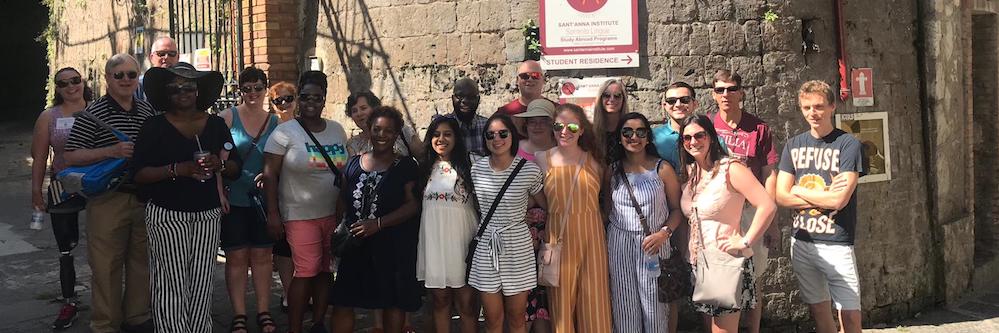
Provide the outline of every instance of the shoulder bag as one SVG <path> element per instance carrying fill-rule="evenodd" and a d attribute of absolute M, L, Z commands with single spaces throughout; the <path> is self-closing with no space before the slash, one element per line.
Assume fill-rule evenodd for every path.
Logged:
<path fill-rule="evenodd" d="M 62 186 L 62 192 L 59 194 L 63 200 L 68 200 L 74 193 L 84 197 L 93 197 L 114 189 L 120 184 L 124 177 L 126 169 L 127 158 L 109 158 L 92 164 L 83 166 L 71 166 L 59 172 L 56 177 Z M 131 139 L 120 131 L 112 127 L 88 111 L 80 111 L 79 116 L 91 119 L 99 126 L 109 131 L 121 142 L 127 142 Z"/>
<path fill-rule="evenodd" d="M 466 281 L 467 283 L 478 242 L 485 231 L 499 203 L 502 199 L 506 191 L 516 176 L 526 163 L 527 159 L 521 159 L 506 180 L 497 194 L 487 213 L 480 224 L 477 233 L 469 242 L 466 253 L 465 260 L 466 267 L 465 271 Z"/>
<path fill-rule="evenodd" d="M 263 197 L 263 193 L 255 186 L 257 184 L 252 184 L 250 188 L 247 192 L 247 195 L 260 221 L 267 221 L 267 217 L 265 201 Z M 246 153 L 240 156 L 243 162 L 246 163 L 247 159 L 252 155 L 254 151 L 257 151 L 258 143 L 263 133 L 271 122 L 271 117 L 269 113 L 265 122 L 264 122 L 251 142 L 250 146 Z M 234 106 L 233 108 L 233 112 L 238 112 Z"/>
<path fill-rule="evenodd" d="M 715 247 L 708 248 L 704 246 L 702 227 L 697 211 L 696 206 L 693 210 L 693 218 L 697 223 L 697 231 L 700 242 L 700 249 L 693 272 L 694 276 L 694 288 L 692 298 L 693 302 L 705 304 L 727 309 L 740 309 L 742 305 L 741 298 L 743 291 L 743 265 L 746 258 L 733 256 Z"/>
<path fill-rule="evenodd" d="M 578 182 L 579 175 L 587 159 L 585 153 L 577 167 L 576 172 L 567 199 L 567 204 L 565 212 L 563 214 L 559 233 L 554 242 L 544 242 L 538 253 L 538 284 L 551 287 L 558 287 L 559 285 L 562 244 L 561 242 L 564 235 L 573 202 L 572 197 Z"/>

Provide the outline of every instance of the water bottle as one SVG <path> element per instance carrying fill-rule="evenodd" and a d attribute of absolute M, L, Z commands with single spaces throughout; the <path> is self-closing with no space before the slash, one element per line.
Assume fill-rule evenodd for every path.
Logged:
<path fill-rule="evenodd" d="M 33 230 L 41 230 L 42 228 L 42 222 L 44 218 L 44 213 L 41 211 L 35 210 L 32 214 L 31 222 L 30 223 L 29 228 Z"/>
<path fill-rule="evenodd" d="M 652 254 L 644 253 L 644 266 L 651 278 L 658 278 L 660 275 L 660 266 L 659 257 L 658 253 Z"/>

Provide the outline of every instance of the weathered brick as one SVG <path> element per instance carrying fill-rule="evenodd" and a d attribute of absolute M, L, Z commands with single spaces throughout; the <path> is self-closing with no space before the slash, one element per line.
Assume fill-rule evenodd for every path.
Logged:
<path fill-rule="evenodd" d="M 650 48 L 656 55 L 677 56 L 689 54 L 689 39 L 691 29 L 688 25 L 676 24 L 668 24 L 664 25 L 660 25 L 655 33 L 655 40 L 657 41 L 654 49 Z"/>
<path fill-rule="evenodd" d="M 743 23 L 742 27 L 746 42 L 746 52 L 753 54 L 759 54 L 763 52 L 762 39 L 762 30 L 759 21 L 750 20 Z"/>
<path fill-rule="evenodd" d="M 801 30 L 800 21 L 786 18 L 782 18 L 772 22 L 765 22 L 762 24 L 763 30 L 762 39 L 763 51 L 800 51 L 801 39 Z"/>
<path fill-rule="evenodd" d="M 703 21 L 715 21 L 732 19 L 733 15 L 733 9 L 732 0 L 709 0 L 705 1 L 698 1 L 699 20 Z"/>
<path fill-rule="evenodd" d="M 691 22 L 697 19 L 698 0 L 649 0 L 647 6 L 649 13 L 649 22 L 675 23 Z"/>
<path fill-rule="evenodd" d="M 745 35 L 741 26 L 736 23 L 729 21 L 717 21 L 709 24 L 710 28 L 710 44 L 711 54 L 737 54 L 745 51 Z"/>
<path fill-rule="evenodd" d="M 691 32 L 689 38 L 689 55 L 707 55 L 711 53 L 711 47 L 710 43 L 711 33 L 711 28 L 708 24 L 697 22 L 691 24 Z"/>
<path fill-rule="evenodd" d="M 699 56 L 677 56 L 668 58 L 668 67 L 670 82 L 683 81 L 696 87 L 703 86 L 704 82 L 703 71 L 704 73 L 704 58 Z"/>
<path fill-rule="evenodd" d="M 510 30 L 503 33 L 504 54 L 508 62 L 516 62 L 523 61 L 526 53 L 525 38 L 521 30 Z"/>
<path fill-rule="evenodd" d="M 731 57 L 728 62 L 728 68 L 740 74 L 743 80 L 743 84 L 749 86 L 757 86 L 763 84 L 762 63 L 762 57 L 755 56 L 751 57 L 738 56 L 734 57 Z"/>
<path fill-rule="evenodd" d="M 735 19 L 739 21 L 752 20 L 756 20 L 760 19 L 765 11 L 765 0 L 740 0 L 733 2 Z"/>

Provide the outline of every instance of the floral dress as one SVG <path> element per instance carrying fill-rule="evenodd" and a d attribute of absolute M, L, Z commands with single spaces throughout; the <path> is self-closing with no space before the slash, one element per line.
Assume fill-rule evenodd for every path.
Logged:
<path fill-rule="evenodd" d="M 466 268 L 465 257 L 469 242 L 477 231 L 478 223 L 473 201 L 466 191 L 462 180 L 448 161 L 436 161 L 428 182 L 423 192 L 421 224 L 417 260 L 417 279 L 424 282 L 425 288 L 458 288 L 466 285 Z"/>

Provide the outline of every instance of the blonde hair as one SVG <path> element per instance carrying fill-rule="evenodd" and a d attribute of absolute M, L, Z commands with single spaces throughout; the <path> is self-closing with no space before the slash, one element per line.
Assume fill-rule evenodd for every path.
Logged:
<path fill-rule="evenodd" d="M 599 146 L 603 147 L 606 146 L 606 132 L 616 130 L 613 128 L 608 128 L 608 121 L 606 120 L 607 112 L 603 104 L 604 100 L 603 95 L 609 88 L 610 86 L 615 84 L 620 87 L 622 95 L 621 109 L 616 113 L 619 119 L 629 112 L 628 101 L 628 90 L 624 83 L 618 79 L 609 79 L 602 84 L 598 90 L 597 97 L 593 109 L 593 124 L 594 130 L 597 136 L 596 140 Z"/>
<path fill-rule="evenodd" d="M 825 97 L 827 103 L 831 105 L 835 105 L 836 101 L 835 93 L 833 89 L 830 85 L 823 81 L 819 80 L 812 80 L 804 83 L 801 86 L 798 93 L 799 97 L 806 94 L 815 94 L 820 95 Z"/>

